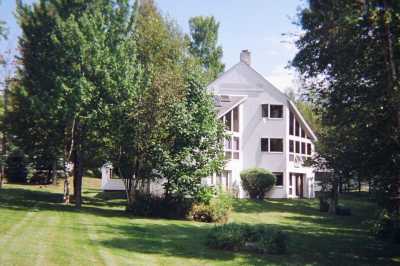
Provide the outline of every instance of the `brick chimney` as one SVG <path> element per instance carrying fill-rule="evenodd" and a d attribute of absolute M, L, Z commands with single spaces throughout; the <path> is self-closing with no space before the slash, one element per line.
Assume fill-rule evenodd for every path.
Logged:
<path fill-rule="evenodd" d="M 242 50 L 241 54 L 240 55 L 240 61 L 245 63 L 250 66 L 251 64 L 251 54 L 249 50 Z"/>

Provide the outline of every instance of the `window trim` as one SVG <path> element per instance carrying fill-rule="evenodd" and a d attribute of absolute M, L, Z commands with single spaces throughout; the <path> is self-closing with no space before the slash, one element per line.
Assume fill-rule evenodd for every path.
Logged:
<path fill-rule="evenodd" d="M 261 137 L 260 140 L 260 152 L 263 153 L 268 153 L 270 149 L 269 148 L 269 138 L 267 137 Z M 267 141 L 267 149 L 265 150 L 261 149 L 263 148 L 262 143 L 263 139 L 266 139 Z"/>
<path fill-rule="evenodd" d="M 283 120 L 284 118 L 284 105 L 282 104 L 269 104 L 269 119 L 274 120 Z M 282 107 L 282 117 L 271 117 L 271 107 L 273 106 L 278 106 Z"/>
<path fill-rule="evenodd" d="M 284 138 L 277 138 L 275 137 L 271 138 L 272 137 L 268 138 L 269 140 L 269 152 L 272 153 L 284 153 L 284 149 L 285 151 L 284 146 L 285 146 L 284 143 Z M 283 140 L 282 141 L 282 151 L 271 151 L 271 139 Z"/>
<path fill-rule="evenodd" d="M 274 184 L 274 187 L 283 188 L 284 186 L 284 172 L 272 172 L 273 176 L 274 174 L 276 178 L 276 174 L 281 174 L 282 176 L 282 185 L 278 185 Z"/>

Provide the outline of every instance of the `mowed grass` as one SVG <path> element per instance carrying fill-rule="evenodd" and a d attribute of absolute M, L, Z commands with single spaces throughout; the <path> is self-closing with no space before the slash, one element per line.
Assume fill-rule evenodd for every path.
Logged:
<path fill-rule="evenodd" d="M 71 206 L 61 205 L 62 187 L 52 186 L 44 187 L 6 184 L 0 192 L 0 265 L 182 265 L 353 265 L 400 265 L 400 245 L 389 244 L 375 240 L 368 232 L 368 227 L 362 222 L 374 216 L 375 206 L 365 195 L 345 195 L 343 202 L 352 207 L 353 215 L 349 217 L 337 217 L 319 213 L 316 200 L 270 200 L 259 202 L 244 200 L 235 201 L 234 211 L 231 217 L 231 222 L 259 224 L 269 224 L 289 233 L 289 254 L 281 256 L 274 255 L 262 256 L 245 253 L 237 253 L 208 249 L 205 245 L 206 234 L 213 225 L 184 221 L 140 218 L 127 215 L 124 211 L 124 201 L 115 193 L 103 193 L 98 189 L 100 180 L 85 177 L 84 192 L 85 205 L 79 212 Z"/>

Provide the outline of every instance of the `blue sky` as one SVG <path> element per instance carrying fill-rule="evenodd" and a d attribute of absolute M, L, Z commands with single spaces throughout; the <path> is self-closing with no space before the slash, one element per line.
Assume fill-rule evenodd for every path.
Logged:
<path fill-rule="evenodd" d="M 201 15 L 213 15 L 220 22 L 219 41 L 224 51 L 223 61 L 228 68 L 238 62 L 240 51 L 248 48 L 252 54 L 252 66 L 281 90 L 296 86 L 294 71 L 285 69 L 285 67 L 295 54 L 297 50 L 293 44 L 293 37 L 283 36 L 281 34 L 297 34 L 301 31 L 293 22 L 296 16 L 298 8 L 305 5 L 305 0 L 283 0 L 279 1 L 269 0 L 156 0 L 162 12 L 176 20 L 184 32 L 188 32 L 188 21 L 190 17 Z M 10 49 L 15 50 L 20 30 L 14 18 L 15 0 L 2 0 L 0 6 L 0 19 L 6 21 L 9 29 L 9 36 L 8 40 L 0 42 L 0 52 Z M 34 2 L 34 0 L 26 0 L 23 2 Z"/>

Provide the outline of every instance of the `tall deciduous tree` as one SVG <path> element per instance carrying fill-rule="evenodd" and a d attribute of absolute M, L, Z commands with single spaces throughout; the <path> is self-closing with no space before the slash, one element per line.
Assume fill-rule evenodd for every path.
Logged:
<path fill-rule="evenodd" d="M 20 86 L 16 91 L 16 102 L 14 116 L 17 120 L 10 119 L 14 134 L 28 151 L 30 140 L 34 148 L 30 151 L 39 156 L 51 156 L 43 161 L 54 161 L 59 157 L 63 157 L 74 162 L 74 193 L 76 206 L 80 208 L 82 201 L 81 197 L 82 179 L 85 165 L 95 157 L 101 153 L 104 141 L 101 129 L 104 121 L 103 110 L 98 108 L 107 97 L 109 91 L 118 80 L 114 81 L 117 65 L 115 57 L 118 43 L 127 38 L 132 19 L 131 8 L 128 1 L 97 1 L 93 2 L 79 1 L 47 1 L 43 0 L 31 6 L 19 5 L 18 12 L 23 35 L 20 41 L 23 65 L 19 70 Z"/>
<path fill-rule="evenodd" d="M 217 22 L 213 16 L 208 17 L 199 16 L 193 17 L 189 20 L 190 33 L 189 42 L 189 50 L 194 56 L 198 57 L 202 65 L 206 71 L 208 75 L 208 82 L 210 82 L 218 77 L 218 75 L 224 71 L 225 65 L 221 62 L 223 54 L 222 47 L 218 45 L 218 33 L 220 24 Z"/>
<path fill-rule="evenodd" d="M 294 66 L 298 68 L 310 86 L 310 93 L 316 100 L 322 113 L 322 120 L 328 129 L 324 137 L 320 139 L 324 147 L 323 151 L 330 167 L 334 169 L 339 176 L 354 170 L 358 175 L 371 177 L 379 188 L 383 206 L 394 216 L 398 216 L 400 212 L 400 96 L 398 73 L 400 56 L 399 41 L 400 28 L 399 23 L 400 5 L 398 1 L 381 0 L 359 1 L 327 1 L 309 0 L 309 6 L 300 13 L 300 23 L 305 32 L 297 43 L 299 51 L 293 61 Z"/>

